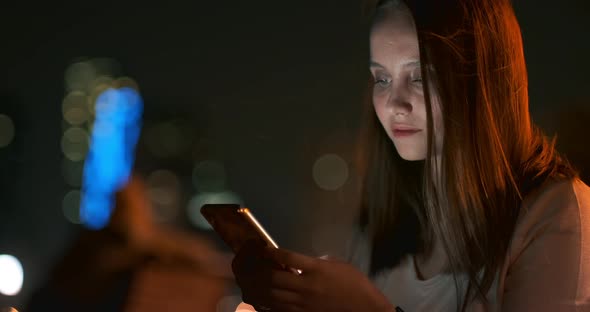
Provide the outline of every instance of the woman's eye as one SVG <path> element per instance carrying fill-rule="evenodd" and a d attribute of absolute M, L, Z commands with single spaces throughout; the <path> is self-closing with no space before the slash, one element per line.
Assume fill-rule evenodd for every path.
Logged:
<path fill-rule="evenodd" d="M 386 86 L 391 82 L 390 79 L 380 78 L 376 78 L 375 80 L 375 84 L 376 84 L 383 87 L 384 86 Z"/>
<path fill-rule="evenodd" d="M 422 75 L 420 69 L 421 68 L 416 68 L 415 70 L 411 72 L 410 77 L 409 77 L 412 84 L 421 86 L 422 84 Z"/>

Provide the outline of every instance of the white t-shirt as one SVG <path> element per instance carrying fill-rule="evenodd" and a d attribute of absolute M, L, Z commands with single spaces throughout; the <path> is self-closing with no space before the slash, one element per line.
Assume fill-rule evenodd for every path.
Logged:
<path fill-rule="evenodd" d="M 489 304 L 485 306 L 480 302 L 473 302 L 468 307 L 467 311 L 537 311 L 590 312 L 590 188 L 579 180 L 552 183 L 525 198 L 517 223 L 505 265 L 497 274 L 496 278 L 487 296 Z M 408 256 L 395 268 L 380 272 L 372 281 L 394 305 L 401 307 L 406 312 L 430 311 L 457 311 L 457 304 L 455 283 L 452 274 L 439 274 L 427 280 L 420 280 L 417 276 L 412 256 Z M 365 234 L 355 231 L 348 245 L 346 259 L 368 275 L 370 253 L 370 245 Z M 460 280 L 467 281 L 466 276 L 459 276 Z"/>

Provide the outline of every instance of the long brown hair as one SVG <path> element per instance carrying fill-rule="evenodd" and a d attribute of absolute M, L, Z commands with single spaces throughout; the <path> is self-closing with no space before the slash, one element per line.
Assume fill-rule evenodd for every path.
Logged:
<path fill-rule="evenodd" d="M 396 266 L 405 255 L 431 252 L 435 235 L 440 239 L 449 261 L 448 271 L 453 273 L 457 289 L 457 303 L 462 302 L 458 310 L 464 310 L 469 301 L 478 298 L 483 301 L 505 259 L 523 198 L 530 192 L 548 181 L 574 178 L 577 174 L 555 150 L 554 139 L 549 140 L 531 121 L 528 106 L 528 83 L 520 29 L 509 0 L 409 0 L 404 2 L 413 15 L 418 34 L 421 63 L 430 65 L 421 67 L 427 112 L 428 152 L 425 161 L 406 162 L 399 156 L 377 118 L 371 101 L 367 101 L 363 126 L 358 148 L 360 173 L 363 178 L 359 224 L 370 236 L 372 243 L 371 274 L 376 274 L 380 269 Z M 444 127 L 443 151 L 440 158 L 433 157 L 434 146 L 432 106 L 429 90 L 436 90 L 440 100 Z M 457 276 L 461 272 L 468 276 L 468 288 L 461 302 Z M 376 5 L 377 11 L 381 5 L 396 1 L 388 0 Z M 435 159 L 440 159 L 440 164 L 435 164 Z"/>

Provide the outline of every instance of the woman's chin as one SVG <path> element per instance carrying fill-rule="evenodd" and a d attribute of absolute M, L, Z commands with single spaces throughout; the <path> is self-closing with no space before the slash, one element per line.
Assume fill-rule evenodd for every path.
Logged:
<path fill-rule="evenodd" d="M 425 160 L 426 156 L 424 153 L 420 153 L 416 151 L 412 151 L 402 150 L 400 151 L 398 148 L 398 153 L 402 159 L 406 160 L 407 161 L 418 161 Z"/>

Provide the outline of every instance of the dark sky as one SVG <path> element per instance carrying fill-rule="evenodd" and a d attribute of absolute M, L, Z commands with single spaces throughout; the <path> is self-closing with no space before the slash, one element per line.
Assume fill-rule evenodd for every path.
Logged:
<path fill-rule="evenodd" d="M 138 165 L 146 171 L 158 168 L 173 169 L 184 181 L 189 180 L 194 160 L 211 157 L 225 161 L 231 186 L 257 211 L 271 233 L 285 245 L 306 250 L 309 236 L 299 234 L 313 225 L 308 217 L 317 207 L 308 200 L 315 196 L 310 173 L 314 158 L 326 152 L 347 152 L 346 143 L 357 126 L 361 92 L 366 75 L 367 43 L 361 24 L 360 4 L 356 1 L 194 1 L 136 2 L 113 1 L 89 2 L 78 1 L 45 3 L 42 7 L 30 3 L 10 4 L 0 12 L 0 69 L 0 112 L 12 116 L 16 127 L 15 142 L 0 151 L 0 252 L 18 255 L 25 267 L 25 288 L 21 297 L 0 299 L 0 305 L 19 302 L 39 283 L 75 231 L 62 216 L 61 201 L 68 188 L 60 173 L 62 124 L 61 103 L 64 93 L 64 70 L 73 60 L 80 57 L 108 57 L 119 61 L 124 73 L 137 81 L 144 99 L 146 123 L 174 119 L 189 125 L 186 134 L 192 142 L 205 142 L 204 155 L 188 151 L 176 159 L 159 159 L 138 154 Z M 530 78 L 531 110 L 535 118 L 545 122 L 570 107 L 589 104 L 588 83 L 590 44 L 586 39 L 589 28 L 588 4 L 581 0 L 558 1 L 513 1 L 522 29 Z"/>

